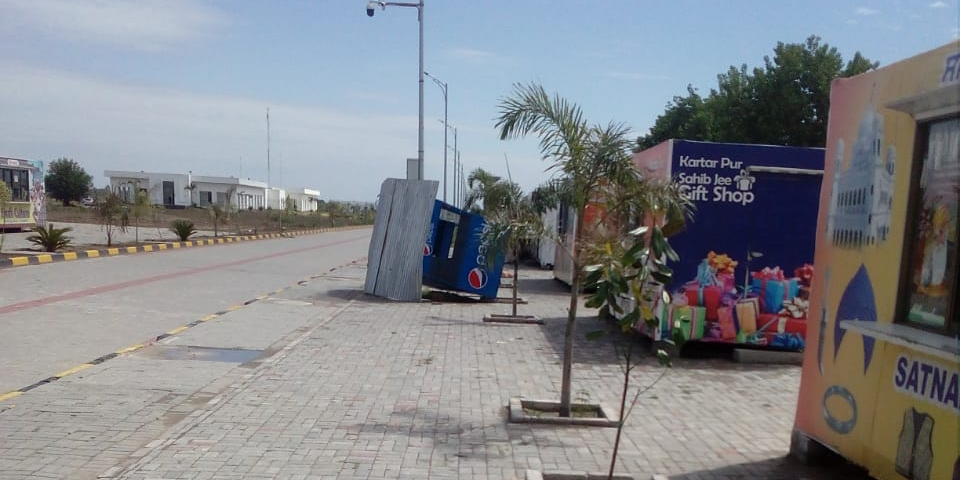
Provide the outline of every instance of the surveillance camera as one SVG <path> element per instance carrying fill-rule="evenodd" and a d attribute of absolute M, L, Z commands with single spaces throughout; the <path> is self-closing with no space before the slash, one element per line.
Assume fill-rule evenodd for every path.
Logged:
<path fill-rule="evenodd" d="M 372 17 L 374 16 L 376 7 L 380 4 L 376 1 L 371 1 L 367 4 L 366 11 L 368 17 Z"/>

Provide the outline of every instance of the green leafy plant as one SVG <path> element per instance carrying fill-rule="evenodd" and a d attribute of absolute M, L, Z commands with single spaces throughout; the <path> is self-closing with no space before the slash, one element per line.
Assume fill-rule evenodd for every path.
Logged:
<path fill-rule="evenodd" d="M 170 230 L 176 235 L 180 241 L 186 241 L 197 232 L 194 223 L 188 220 L 182 219 L 171 221 Z"/>
<path fill-rule="evenodd" d="M 642 226 L 630 231 L 625 238 L 599 242 L 593 245 L 588 257 L 594 262 L 586 267 L 585 285 L 593 291 L 584 306 L 600 309 L 601 318 L 617 318 L 616 322 L 622 332 L 632 334 L 641 323 L 654 330 L 658 325 L 657 310 L 670 304 L 669 294 L 662 288 L 672 280 L 672 270 L 667 266 L 666 261 L 676 261 L 680 258 L 670 245 L 661 225 L 669 227 L 668 231 L 678 231 L 677 222 L 683 222 L 690 211 L 688 202 L 681 202 L 675 205 L 679 210 L 664 212 L 657 207 L 665 204 L 644 204 L 654 197 L 670 197 L 669 190 L 655 194 L 657 187 L 640 183 L 634 187 L 646 190 L 647 200 L 640 200 L 635 196 L 629 199 L 635 209 L 649 214 L 654 227 Z M 624 376 L 620 402 L 620 412 L 608 478 L 613 478 L 624 421 L 628 418 L 640 395 L 658 382 L 666 370 L 651 384 L 637 391 L 628 405 L 631 372 L 639 363 L 634 353 L 634 341 L 628 337 L 624 345 L 616 344 L 618 356 L 623 358 L 622 372 Z M 668 367 L 671 360 L 665 351 L 658 349 L 657 356 L 661 366 Z M 599 331 L 588 334 L 588 338 L 595 339 L 605 332 Z M 683 340 L 682 335 L 674 340 L 679 345 Z M 680 333 L 680 328 L 674 328 L 674 333 Z"/>
<path fill-rule="evenodd" d="M 70 245 L 72 239 L 65 234 L 73 229 L 69 227 L 61 228 L 56 228 L 52 223 L 47 226 L 38 226 L 33 228 L 34 235 L 26 236 L 26 240 L 41 247 L 47 252 L 55 252 Z"/>

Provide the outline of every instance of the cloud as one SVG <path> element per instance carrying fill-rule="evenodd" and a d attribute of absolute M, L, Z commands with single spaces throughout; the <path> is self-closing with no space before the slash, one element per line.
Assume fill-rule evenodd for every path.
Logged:
<path fill-rule="evenodd" d="M 931 8 L 938 9 L 946 8 L 949 8 L 949 5 L 945 2 L 941 0 L 939 0 L 927 5 Z"/>
<path fill-rule="evenodd" d="M 878 10 L 869 8 L 867 7 L 858 7 L 855 12 L 857 15 L 864 16 L 869 16 L 876 15 L 880 12 Z"/>
<path fill-rule="evenodd" d="M 640 72 L 609 71 L 603 73 L 604 76 L 616 79 L 640 81 L 645 80 L 668 80 L 670 77 L 666 75 L 658 74 L 652 74 Z"/>
<path fill-rule="evenodd" d="M 272 166 L 272 177 L 276 182 L 282 172 L 283 186 L 321 189 L 322 197 L 346 200 L 373 200 L 384 177 L 404 175 L 403 157 L 416 155 L 417 115 L 395 116 L 368 114 L 269 103 L 256 99 L 199 94 L 187 91 L 112 83 L 75 74 L 20 65 L 0 64 L 0 131 L 4 131 L 4 155 L 48 161 L 61 156 L 77 159 L 101 186 L 103 170 L 138 170 L 238 176 L 241 157 L 243 176 L 266 181 L 266 108 L 270 107 Z"/>
<path fill-rule="evenodd" d="M 69 1 L 51 0 L 0 0 L 0 9 L 4 10 L 7 24 L 21 29 L 26 28 L 37 33 L 71 40 L 110 45 L 145 51 L 163 50 L 192 41 L 206 35 L 227 23 L 226 15 L 199 1 L 185 0 L 73 0 Z"/>
<path fill-rule="evenodd" d="M 448 49 L 446 53 L 450 56 L 462 60 L 477 63 L 485 63 L 501 59 L 500 55 L 493 52 L 481 50 L 465 48 L 456 48 L 452 49 Z"/>

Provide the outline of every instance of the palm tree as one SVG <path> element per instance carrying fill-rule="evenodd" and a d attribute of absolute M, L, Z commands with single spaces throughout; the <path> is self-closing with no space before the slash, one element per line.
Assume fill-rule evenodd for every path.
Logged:
<path fill-rule="evenodd" d="M 626 175 L 633 171 L 630 154 L 633 143 L 627 127 L 620 123 L 610 123 L 605 126 L 589 125 L 583 117 L 580 107 L 557 95 L 550 96 L 539 84 L 515 84 L 513 96 L 502 100 L 499 107 L 500 113 L 496 123 L 501 139 L 516 138 L 532 135 L 538 136 L 540 149 L 544 159 L 551 162 L 549 168 L 567 180 L 568 199 L 577 215 L 574 242 L 570 249 L 574 273 L 571 288 L 569 310 L 565 333 L 563 367 L 560 404 L 560 416 L 570 417 L 572 360 L 578 299 L 582 282 L 584 227 L 584 212 L 589 202 L 601 195 L 604 188 L 618 183 Z"/>
<path fill-rule="evenodd" d="M 496 199 L 490 197 L 495 185 L 502 180 L 501 178 L 481 168 L 477 168 L 468 175 L 467 182 L 468 191 L 465 198 L 464 205 L 464 209 L 468 210 L 475 213 L 484 214 L 492 213 L 492 206 L 496 203 Z"/>
<path fill-rule="evenodd" d="M 544 230 L 540 216 L 529 198 L 523 198 L 521 190 L 514 184 L 507 182 L 503 183 L 512 186 L 508 196 L 500 203 L 500 207 L 486 216 L 487 226 L 482 234 L 481 243 L 485 243 L 495 246 L 488 253 L 488 263 L 501 254 L 507 252 L 514 256 L 514 272 L 512 286 L 512 312 L 511 316 L 517 318 L 519 270 L 520 251 L 524 245 L 541 237 Z"/>

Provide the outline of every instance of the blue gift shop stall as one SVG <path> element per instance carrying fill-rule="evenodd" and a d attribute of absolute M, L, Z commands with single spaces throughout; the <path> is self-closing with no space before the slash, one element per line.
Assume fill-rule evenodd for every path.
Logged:
<path fill-rule="evenodd" d="M 695 216 L 686 229 L 669 240 L 681 259 L 672 263 L 674 283 L 665 287 L 673 293 L 671 304 L 658 306 L 661 326 L 654 331 L 644 331 L 656 340 L 673 337 L 673 329 L 680 328 L 687 341 L 722 342 L 800 350 L 804 347 L 808 288 L 811 278 L 818 210 L 824 163 L 824 149 L 745 144 L 733 144 L 678 140 L 670 140 L 635 154 L 633 163 L 645 177 L 676 181 L 695 206 Z"/>

